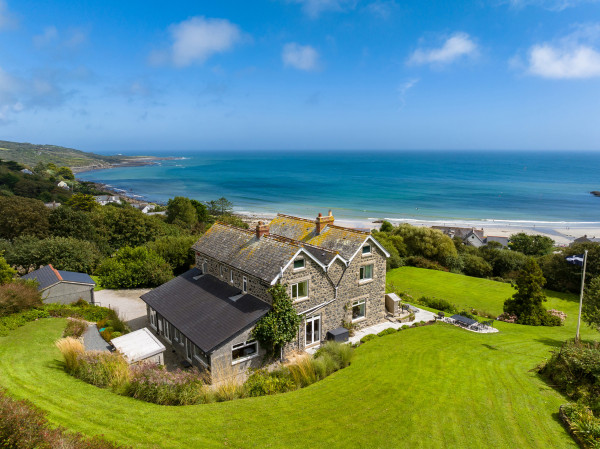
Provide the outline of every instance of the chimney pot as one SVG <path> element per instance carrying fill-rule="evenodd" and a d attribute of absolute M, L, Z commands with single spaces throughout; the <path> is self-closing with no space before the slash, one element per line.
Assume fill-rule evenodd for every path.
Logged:
<path fill-rule="evenodd" d="M 323 217 L 321 213 L 318 214 L 318 216 L 315 221 L 316 228 L 315 230 L 317 235 L 320 235 L 323 230 L 326 226 L 334 223 L 334 218 L 332 214 L 331 209 L 327 217 Z"/>
<path fill-rule="evenodd" d="M 265 225 L 262 221 L 259 221 L 256 227 L 256 235 L 257 239 L 259 239 L 263 236 L 265 235 L 269 235 L 269 225 Z"/>

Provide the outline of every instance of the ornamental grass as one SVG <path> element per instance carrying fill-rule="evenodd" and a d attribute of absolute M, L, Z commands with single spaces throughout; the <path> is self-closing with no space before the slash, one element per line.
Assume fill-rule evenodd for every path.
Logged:
<path fill-rule="evenodd" d="M 81 341 L 75 338 L 71 337 L 67 337 L 56 341 L 55 345 L 59 350 L 63 356 L 65 363 L 65 368 L 68 373 L 73 374 L 78 366 L 78 357 L 84 353 L 84 347 Z"/>

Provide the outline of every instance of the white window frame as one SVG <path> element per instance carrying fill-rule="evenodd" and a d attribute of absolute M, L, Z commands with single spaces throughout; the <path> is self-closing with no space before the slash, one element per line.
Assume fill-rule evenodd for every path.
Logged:
<path fill-rule="evenodd" d="M 306 267 L 306 263 L 305 258 L 301 258 L 294 260 L 293 266 L 293 270 L 295 271 L 299 271 L 305 269 Z M 302 262 L 302 266 L 300 267 L 296 267 L 296 263 L 298 262 Z"/>
<path fill-rule="evenodd" d="M 234 278 L 233 271 L 234 270 L 230 269 L 230 283 L 233 284 L 234 282 Z"/>
<path fill-rule="evenodd" d="M 362 316 L 356 317 L 357 318 L 352 317 L 352 322 L 354 322 L 362 320 L 366 318 L 366 299 L 359 299 L 357 300 L 352 302 L 352 307 L 351 311 L 353 316 L 353 310 L 355 306 L 358 306 L 363 305 L 364 314 Z"/>
<path fill-rule="evenodd" d="M 243 293 L 247 293 L 247 284 L 248 280 L 246 276 L 243 277 L 242 291 Z"/>
<path fill-rule="evenodd" d="M 306 319 L 305 324 L 305 346 L 307 347 L 315 345 L 320 343 L 321 339 L 322 332 L 321 315 L 315 315 L 311 317 Z M 318 321 L 318 339 L 314 340 L 309 343 L 307 339 L 306 327 L 310 324 L 312 325 L 312 329 L 314 334 L 314 325 L 315 321 Z"/>
<path fill-rule="evenodd" d="M 153 308 L 149 308 L 150 312 L 150 325 L 153 329 L 157 330 L 157 312 Z"/>
<path fill-rule="evenodd" d="M 163 335 L 165 339 L 166 340 L 170 343 L 172 343 L 171 337 L 170 333 L 172 328 L 173 328 L 170 322 L 169 323 L 166 319 L 162 319 L 164 320 L 164 331 Z"/>
<path fill-rule="evenodd" d="M 258 341 L 254 339 L 249 340 L 232 345 L 231 349 L 232 353 L 232 365 L 234 365 L 251 359 L 259 356 L 259 350 Z M 236 350 L 245 348 L 250 346 L 254 346 L 256 348 L 254 353 L 244 357 L 240 357 L 235 359 L 233 357 L 233 351 Z"/>
<path fill-rule="evenodd" d="M 208 361 L 209 359 L 207 357 L 203 356 L 201 351 L 199 347 L 195 344 L 193 347 L 193 357 L 198 361 L 204 366 L 208 367 L 209 365 Z"/>
<path fill-rule="evenodd" d="M 363 256 L 367 256 L 372 254 L 372 248 L 370 244 L 367 244 L 362 247 L 362 254 Z M 364 250 L 368 248 L 368 250 L 366 251 Z"/>
<path fill-rule="evenodd" d="M 207 274 L 208 268 L 208 264 L 206 258 L 203 262 L 202 267 L 202 274 Z"/>
<path fill-rule="evenodd" d="M 296 302 L 305 300 L 309 298 L 309 281 L 310 280 L 307 279 L 291 284 L 290 291 L 290 297 L 292 300 L 292 302 Z M 306 296 L 300 297 L 298 295 L 298 285 L 303 283 L 306 283 Z M 296 297 L 294 297 L 293 290 L 294 292 L 294 287 L 296 287 Z"/>
<path fill-rule="evenodd" d="M 193 356 L 193 347 L 194 345 L 186 336 L 185 341 L 185 347 L 184 345 L 186 359 L 190 362 L 192 362 Z"/>
<path fill-rule="evenodd" d="M 222 279 L 223 275 L 223 265 L 221 264 L 219 266 L 219 270 L 220 276 Z"/>
<path fill-rule="evenodd" d="M 180 331 L 176 328 L 174 326 L 174 331 L 173 342 L 175 342 L 179 343 L 179 342 L 181 339 L 181 335 Z"/>
<path fill-rule="evenodd" d="M 374 264 L 366 264 L 368 265 L 364 265 L 360 266 L 359 275 L 359 282 L 365 283 L 373 280 L 374 266 Z M 371 277 L 364 277 L 365 275 L 365 268 L 370 266 L 371 268 Z"/>

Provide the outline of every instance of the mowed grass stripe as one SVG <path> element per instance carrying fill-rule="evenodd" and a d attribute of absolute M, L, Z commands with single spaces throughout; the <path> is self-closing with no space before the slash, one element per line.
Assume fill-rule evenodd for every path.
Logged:
<path fill-rule="evenodd" d="M 529 371 L 548 356 L 550 350 L 574 333 L 573 302 L 557 298 L 558 308 L 570 314 L 566 326 L 559 328 L 536 328 L 498 323 L 501 333 L 481 336 L 446 324 L 407 330 L 369 342 L 357 349 L 355 359 L 351 366 L 308 388 L 287 394 L 215 404 L 181 407 L 162 407 L 119 396 L 86 384 L 65 374 L 59 362 L 59 354 L 52 344 L 62 333 L 65 320 L 49 319 L 29 324 L 0 339 L 0 383 L 17 397 L 29 399 L 46 411 L 53 422 L 90 435 L 103 433 L 113 440 L 139 447 L 307 447 L 380 448 L 427 447 L 563 448 L 576 446 L 553 415 L 565 399 Z M 396 269 L 392 275 L 402 279 L 405 287 L 417 291 L 409 276 L 403 278 Z M 584 338 L 598 335 L 586 328 Z M 421 278 L 432 272 L 421 270 Z M 473 279 L 462 276 L 463 283 Z M 491 297 L 483 290 L 480 296 Z"/>

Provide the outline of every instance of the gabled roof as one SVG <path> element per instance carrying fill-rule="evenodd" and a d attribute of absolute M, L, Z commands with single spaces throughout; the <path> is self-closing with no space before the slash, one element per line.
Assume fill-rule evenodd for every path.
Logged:
<path fill-rule="evenodd" d="M 97 284 L 94 281 L 88 274 L 61 270 L 57 270 L 49 264 L 21 277 L 23 279 L 35 280 L 39 283 L 38 291 L 41 291 L 60 282 L 64 282 L 90 285 L 92 286 Z"/>
<path fill-rule="evenodd" d="M 279 235 L 313 245 L 326 250 L 339 253 L 341 257 L 347 261 L 351 259 L 370 234 L 369 232 L 352 229 L 329 224 L 317 236 L 316 229 L 316 223 L 312 220 L 280 214 L 269 223 L 270 234 Z"/>
<path fill-rule="evenodd" d="M 200 269 L 194 268 L 153 290 L 141 296 L 142 300 L 155 310 L 204 352 L 208 354 L 241 331 L 253 325 L 270 310 L 270 305 L 249 294 L 244 295 L 234 300 L 230 298 L 241 294 L 240 290 L 209 275 L 201 275 Z"/>
<path fill-rule="evenodd" d="M 193 249 L 225 263 L 233 267 L 270 283 L 279 276 L 281 270 L 285 267 L 300 253 L 304 253 L 324 267 L 336 257 L 336 253 L 320 248 L 316 248 L 291 239 L 275 235 L 266 235 L 258 239 L 254 231 L 243 229 L 220 222 L 216 222 L 193 246 Z"/>

